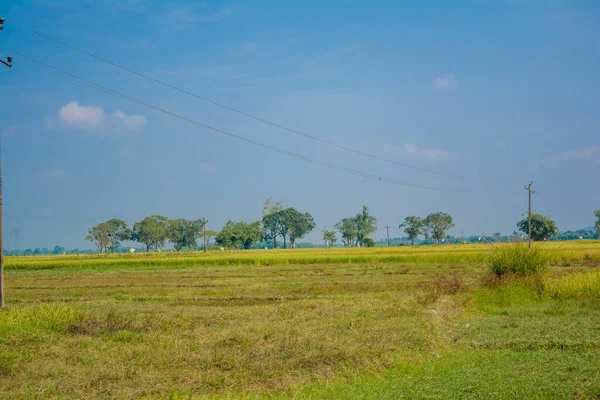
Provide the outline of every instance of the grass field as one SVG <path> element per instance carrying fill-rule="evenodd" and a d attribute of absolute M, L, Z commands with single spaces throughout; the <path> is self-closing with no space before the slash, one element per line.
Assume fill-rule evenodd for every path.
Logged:
<path fill-rule="evenodd" d="M 6 259 L 7 310 L 0 311 L 0 397 L 9 399 L 50 398 L 332 398 L 600 398 L 600 242 L 584 241 L 540 244 L 549 254 L 550 268 L 547 275 L 499 281 L 487 278 L 488 245 L 457 245 L 389 248 L 274 251 L 248 251 L 236 253 L 174 253 L 97 256 L 51 256 Z"/>

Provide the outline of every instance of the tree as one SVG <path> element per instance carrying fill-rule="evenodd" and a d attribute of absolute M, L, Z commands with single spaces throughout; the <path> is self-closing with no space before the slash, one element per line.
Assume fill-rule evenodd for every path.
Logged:
<path fill-rule="evenodd" d="M 106 223 L 102 223 L 98 225 L 88 229 L 88 233 L 84 239 L 90 241 L 95 244 L 98 249 L 100 253 L 107 250 L 111 243 L 109 235 L 110 230 L 110 226 Z"/>
<path fill-rule="evenodd" d="M 219 232 L 217 232 L 213 230 L 207 230 L 203 233 L 206 238 L 207 245 L 209 244 L 212 238 L 215 238 L 218 233 Z"/>
<path fill-rule="evenodd" d="M 108 227 L 108 229 L 107 236 L 108 234 L 110 244 L 109 244 L 108 248 L 112 253 L 116 250 L 120 243 L 120 241 L 130 240 L 132 235 L 132 231 L 128 228 L 126 223 L 119 219 L 111 219 L 105 223 Z"/>
<path fill-rule="evenodd" d="M 261 241 L 265 234 L 261 226 L 261 222 L 258 221 L 250 223 L 242 222 L 229 221 L 215 237 L 216 244 L 228 248 L 241 248 L 250 249 L 255 244 Z"/>
<path fill-rule="evenodd" d="M 334 243 L 336 243 L 338 239 L 336 234 L 335 231 L 326 229 L 323 232 L 323 239 L 325 243 L 325 247 L 327 248 L 331 247 Z"/>
<path fill-rule="evenodd" d="M 296 240 L 301 239 L 307 234 L 311 232 L 315 228 L 316 224 L 313 217 L 310 213 L 301 213 L 292 208 L 285 216 L 285 223 L 289 226 L 290 248 L 296 248 Z"/>
<path fill-rule="evenodd" d="M 595 227 L 597 231 L 598 239 L 600 239 L 600 209 L 594 212 L 594 214 L 596 218 Z"/>
<path fill-rule="evenodd" d="M 169 240 L 174 244 L 174 248 L 178 251 L 185 248 L 196 250 L 197 248 L 197 240 L 201 235 L 204 227 L 205 219 L 192 220 L 178 219 L 176 220 L 170 220 L 168 224 L 169 236 Z"/>
<path fill-rule="evenodd" d="M 66 250 L 64 247 L 57 245 L 53 248 L 52 254 L 57 255 L 62 254 L 67 251 Z"/>
<path fill-rule="evenodd" d="M 375 240 L 369 237 L 365 237 L 363 241 L 363 246 L 366 247 L 375 247 L 376 245 L 376 244 Z"/>
<path fill-rule="evenodd" d="M 455 226 L 452 218 L 449 214 L 441 212 L 436 212 L 428 215 L 423 222 L 425 235 L 428 239 L 429 236 L 436 240 L 436 244 L 440 244 L 440 242 L 446 235 L 447 231 Z"/>
<path fill-rule="evenodd" d="M 541 241 L 546 240 L 558 233 L 558 228 L 553 220 L 543 215 L 539 214 L 531 213 L 531 239 L 535 241 Z M 529 227 L 528 218 L 526 217 L 517 223 L 517 227 L 518 227 L 520 231 L 528 235 L 529 231 Z"/>
<path fill-rule="evenodd" d="M 357 226 L 355 218 L 344 218 L 338 222 L 333 227 L 340 232 L 341 237 L 344 247 L 351 247 L 354 245 L 354 241 L 357 235 Z"/>
<path fill-rule="evenodd" d="M 370 215 L 367 205 L 363 205 L 362 213 L 360 213 L 355 216 L 356 226 L 356 245 L 360 246 L 364 245 L 364 242 L 368 235 L 376 231 L 376 218 Z"/>
<path fill-rule="evenodd" d="M 281 229 L 281 224 L 282 222 L 280 212 L 285 208 L 285 204 L 281 201 L 273 201 L 269 198 L 262 201 L 263 207 L 263 218 L 262 223 L 265 230 L 268 231 L 270 237 L 273 242 L 273 248 L 277 248 L 277 237 Z"/>
<path fill-rule="evenodd" d="M 280 210 L 269 214 L 265 215 L 262 220 L 262 226 L 268 233 L 269 238 L 273 241 L 273 248 L 277 248 L 277 235 L 278 237 L 283 230 L 287 236 L 287 231 L 284 227 L 284 223 L 283 216 Z"/>
<path fill-rule="evenodd" d="M 424 226 L 424 222 L 422 218 L 415 216 L 410 216 L 405 218 L 403 223 L 399 225 L 399 228 L 404 228 L 404 231 L 408 236 L 411 241 L 411 245 L 414 246 L 414 242 L 423 231 Z"/>
<path fill-rule="evenodd" d="M 146 250 L 148 253 L 152 247 L 156 252 L 165 245 L 169 235 L 169 231 L 168 218 L 160 215 L 152 215 L 139 222 L 135 223 L 133 229 L 132 240 L 133 240 L 146 245 Z"/>

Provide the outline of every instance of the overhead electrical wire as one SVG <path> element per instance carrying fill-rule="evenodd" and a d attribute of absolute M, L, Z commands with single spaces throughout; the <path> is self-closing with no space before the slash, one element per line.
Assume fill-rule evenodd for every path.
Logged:
<path fill-rule="evenodd" d="M 68 77 L 76 82 L 84 85 L 104 92 L 128 101 L 202 127 L 217 133 L 227 136 L 294 158 L 346 173 L 371 179 L 395 184 L 403 186 L 419 188 L 438 191 L 473 194 L 476 195 L 493 195 L 497 193 L 483 192 L 478 192 L 461 189 L 451 189 L 441 188 L 409 182 L 401 181 L 345 167 L 282 149 L 272 145 L 261 142 L 220 129 L 213 127 L 176 113 L 137 99 L 105 87 L 78 76 L 55 67 L 16 51 L 11 52 L 31 62 L 35 66 L 49 70 L 53 73 Z M 4 47 L 0 47 L 6 50 L 10 50 Z"/>
<path fill-rule="evenodd" d="M 329 141 L 280 124 L 234 108 L 181 88 L 119 64 L 100 56 L 64 42 L 35 30 L 9 20 L 5 20 L 5 23 L 9 23 L 17 27 L 56 43 L 62 46 L 86 55 L 125 71 L 190 96 L 227 110 L 277 128 L 330 146 L 343 150 L 403 167 L 438 175 L 467 180 L 478 181 L 484 180 L 491 181 L 488 179 L 461 175 L 424 168 L 397 161 L 360 150 Z M 494 182 L 505 183 L 512 183 L 512 181 L 502 180 L 494 180 Z"/>

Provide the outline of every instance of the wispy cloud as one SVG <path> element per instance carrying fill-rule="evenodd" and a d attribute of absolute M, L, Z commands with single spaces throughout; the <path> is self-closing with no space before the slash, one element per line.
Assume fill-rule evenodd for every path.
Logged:
<path fill-rule="evenodd" d="M 438 91 L 449 90 L 456 90 L 459 83 L 457 77 L 452 73 L 447 73 L 440 76 L 433 80 L 432 85 L 433 89 Z"/>
<path fill-rule="evenodd" d="M 123 111 L 119 110 L 115 110 L 112 115 L 113 120 L 120 121 L 123 125 L 126 130 L 133 131 L 138 131 L 142 129 L 146 125 L 147 119 L 144 115 L 126 115 Z"/>
<path fill-rule="evenodd" d="M 139 131 L 147 124 L 147 118 L 142 115 L 128 115 L 121 110 L 115 110 L 109 117 L 101 106 L 81 105 L 77 101 L 72 101 L 59 109 L 56 117 L 51 116 L 45 119 L 45 127 L 51 129 L 58 125 L 78 130 L 97 131 L 108 125 L 113 128 L 122 129 L 129 131 Z"/>
<path fill-rule="evenodd" d="M 211 13 L 201 13 L 200 9 L 204 10 L 207 6 L 205 2 L 192 5 L 181 5 L 173 7 L 166 15 L 166 16 L 171 22 L 174 27 L 181 30 L 188 29 L 197 23 L 206 22 L 219 22 L 229 17 L 234 14 L 235 9 L 231 7 L 227 7 Z"/>
<path fill-rule="evenodd" d="M 240 52 L 243 53 L 247 53 L 255 51 L 257 48 L 257 43 L 255 42 L 247 42 L 240 48 Z"/>
<path fill-rule="evenodd" d="M 551 161 L 555 163 L 562 162 L 584 160 L 596 160 L 600 161 L 600 146 L 591 146 L 575 150 L 571 150 L 560 153 L 550 158 L 550 162 Z"/>
<path fill-rule="evenodd" d="M 211 174 L 215 174 L 217 170 L 217 167 L 215 163 L 209 162 L 201 162 L 199 165 L 199 170 L 204 173 Z"/>
<path fill-rule="evenodd" d="M 64 170 L 60 169 L 43 169 L 36 172 L 35 178 L 39 181 L 47 183 L 59 184 L 60 183 L 67 183 L 71 182 L 74 178 L 72 174 Z"/>
<path fill-rule="evenodd" d="M 17 127 L 14 125 L 9 125 L 9 126 L 5 128 L 2 132 L 1 136 L 4 137 L 9 137 L 14 135 L 17 131 Z"/>
<path fill-rule="evenodd" d="M 387 144 L 382 145 L 381 149 L 385 156 L 395 156 L 399 155 L 425 159 L 435 161 L 448 161 L 457 159 L 457 155 L 455 153 L 442 149 L 426 147 L 422 148 L 412 143 L 406 143 L 400 146 Z"/>

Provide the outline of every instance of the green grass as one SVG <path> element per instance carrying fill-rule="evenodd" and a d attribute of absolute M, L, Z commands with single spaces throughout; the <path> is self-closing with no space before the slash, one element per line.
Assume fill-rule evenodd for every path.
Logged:
<path fill-rule="evenodd" d="M 488 260 L 488 264 L 492 273 L 498 276 L 509 274 L 513 274 L 521 276 L 531 275 L 547 271 L 549 263 L 549 258 L 547 252 L 539 245 L 535 245 L 529 248 L 527 244 L 522 242 L 516 242 L 508 244 L 492 246 Z"/>
<path fill-rule="evenodd" d="M 599 243 L 591 242 L 547 245 L 551 266 L 548 275 L 539 279 L 513 279 L 490 286 L 481 278 L 487 273 L 488 246 L 449 246 L 410 248 L 256 252 L 217 254 L 171 254 L 95 257 L 40 257 L 31 260 L 8 258 L 6 277 L 8 309 L 0 312 L 0 397 L 10 399 L 47 398 L 353 398 L 595 398 L 600 394 L 598 366 L 600 362 L 600 307 L 597 288 Z"/>

